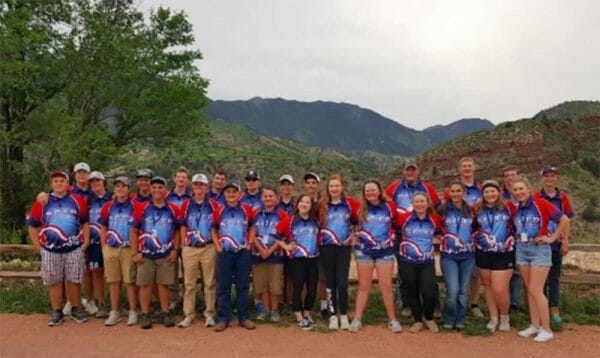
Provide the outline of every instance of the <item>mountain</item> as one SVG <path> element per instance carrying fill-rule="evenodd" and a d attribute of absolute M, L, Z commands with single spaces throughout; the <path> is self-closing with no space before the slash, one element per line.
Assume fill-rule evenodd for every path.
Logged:
<path fill-rule="evenodd" d="M 212 101 L 204 110 L 206 117 L 213 120 L 245 125 L 262 134 L 293 139 L 311 146 L 331 148 L 345 152 L 368 151 L 389 154 L 412 155 L 417 154 L 457 135 L 461 135 L 494 126 L 490 121 L 474 119 L 463 120 L 446 126 L 431 127 L 424 131 L 419 131 L 402 125 L 373 111 L 352 104 L 321 101 L 311 102 L 303 102 L 279 98 L 269 99 L 256 97 L 249 100 L 228 101 L 220 100 Z"/>

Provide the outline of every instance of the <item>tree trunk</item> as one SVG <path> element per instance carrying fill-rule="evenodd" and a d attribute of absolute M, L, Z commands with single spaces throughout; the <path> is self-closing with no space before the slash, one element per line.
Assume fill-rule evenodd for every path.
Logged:
<path fill-rule="evenodd" d="M 25 222 L 25 216 L 23 212 L 23 203 L 21 199 L 23 194 L 24 185 L 23 180 L 23 174 L 20 168 L 23 164 L 24 152 L 22 145 L 14 145 L 11 140 L 11 132 L 15 119 L 13 117 L 8 103 L 4 102 L 1 107 L 2 115 L 8 139 L 6 143 L 2 143 L 0 151 L 0 203 L 1 201 L 0 224 L 5 228 L 11 230 L 21 230 Z"/>

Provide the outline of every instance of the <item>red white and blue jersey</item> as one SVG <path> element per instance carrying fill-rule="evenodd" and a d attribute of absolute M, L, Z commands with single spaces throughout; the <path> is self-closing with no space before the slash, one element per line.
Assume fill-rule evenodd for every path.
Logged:
<path fill-rule="evenodd" d="M 245 249 L 249 239 L 248 232 L 254 223 L 255 213 L 250 206 L 240 203 L 235 206 L 226 205 L 217 207 L 213 215 L 213 227 L 218 230 L 219 241 L 224 251 L 235 252 Z"/>
<path fill-rule="evenodd" d="M 463 183 L 465 187 L 465 193 L 463 198 L 467 203 L 470 207 L 474 207 L 475 205 L 482 200 L 482 193 L 481 184 L 479 181 L 475 180 L 472 185 L 467 185 Z M 446 202 L 450 201 L 450 194 L 449 189 L 444 189 L 444 199 Z"/>
<path fill-rule="evenodd" d="M 179 226 L 178 221 L 179 217 L 178 213 L 179 209 L 175 205 L 167 203 L 162 206 L 156 206 L 151 200 L 150 202 L 136 205 L 130 220 L 130 226 L 139 230 L 138 241 L 138 249 L 144 257 L 151 259 L 156 259 L 164 257 L 170 254 L 173 246 L 173 235 Z"/>
<path fill-rule="evenodd" d="M 101 244 L 100 231 L 100 220 L 102 207 L 109 201 L 111 200 L 111 194 L 107 192 L 103 196 L 99 196 L 94 193 L 93 192 L 88 201 L 89 205 L 89 215 L 90 237 L 90 244 Z"/>
<path fill-rule="evenodd" d="M 443 230 L 443 234 L 440 245 L 440 251 L 442 255 L 448 255 L 457 258 L 467 257 L 473 254 L 475 250 L 475 244 L 473 238 L 473 214 L 471 209 L 465 210 L 456 206 L 450 201 L 445 204 L 446 208 L 445 212 L 442 218 Z"/>
<path fill-rule="evenodd" d="M 424 192 L 428 194 L 434 207 L 440 206 L 440 199 L 434 187 L 428 182 L 419 179 L 414 183 L 411 184 L 403 179 L 398 179 L 391 183 L 386 190 L 386 194 L 389 199 L 392 200 L 397 208 L 399 214 L 413 211 L 412 200 L 414 193 L 419 192 Z"/>
<path fill-rule="evenodd" d="M 288 215 L 282 210 L 274 209 L 270 211 L 263 209 L 255 216 L 256 241 L 263 249 L 268 250 L 276 243 L 276 238 L 277 234 L 276 230 L 277 224 Z M 275 250 L 272 255 L 265 259 L 261 258 L 258 250 L 254 249 L 253 252 L 253 263 L 284 263 L 285 259 L 283 250 Z"/>
<path fill-rule="evenodd" d="M 421 220 L 416 213 L 412 212 L 403 214 L 398 216 L 397 221 L 400 233 L 399 258 L 402 261 L 415 264 L 434 264 L 434 250 L 433 241 L 434 235 L 441 233 L 441 218 L 435 214 L 428 214 Z"/>
<path fill-rule="evenodd" d="M 226 204 L 226 199 L 225 199 L 223 191 L 216 193 L 212 190 L 209 190 L 209 198 L 215 200 L 218 204 L 222 206 Z"/>
<path fill-rule="evenodd" d="M 540 191 L 535 193 L 533 197 L 544 199 L 548 201 L 565 215 L 569 218 L 571 218 L 574 216 L 574 212 L 570 203 L 568 196 L 557 188 L 555 188 L 556 192 L 554 196 L 550 197 L 542 188 Z M 551 220 L 548 223 L 548 232 L 551 236 L 557 229 L 557 223 Z M 558 250 L 562 243 L 562 234 L 559 239 L 552 243 L 551 246 L 553 250 Z"/>
<path fill-rule="evenodd" d="M 385 202 L 381 202 L 377 205 L 367 204 L 366 221 L 360 220 L 358 229 L 356 233 L 357 239 L 356 247 L 362 252 L 367 255 L 386 255 L 393 254 L 394 250 L 395 231 L 396 219 L 398 215 L 396 206 L 390 201 Z"/>
<path fill-rule="evenodd" d="M 319 225 L 317 221 L 313 219 L 304 219 L 297 215 L 288 215 L 279 222 L 276 227 L 276 239 L 281 240 L 287 238 L 289 242 L 295 243 L 295 247 L 292 252 L 288 252 L 288 256 L 293 259 L 296 258 L 311 258 L 319 256 L 318 241 Z"/>
<path fill-rule="evenodd" d="M 563 214 L 561 211 L 548 201 L 540 198 L 535 198 L 531 196 L 524 205 L 520 203 L 513 217 L 517 237 L 521 239 L 523 232 L 527 237 L 530 242 L 536 237 L 544 235 L 551 235 L 548 229 L 550 220 L 558 223 Z"/>
<path fill-rule="evenodd" d="M 240 199 L 240 203 L 250 206 L 255 212 L 261 211 L 263 207 L 262 198 L 262 191 L 259 191 L 255 194 L 251 194 L 246 191 L 246 193 L 245 191 Z"/>
<path fill-rule="evenodd" d="M 107 245 L 115 248 L 130 247 L 129 237 L 130 239 L 130 219 L 133 214 L 135 205 L 136 205 L 132 199 L 128 199 L 120 203 L 118 200 L 111 200 L 104 204 L 102 208 L 99 223 L 107 229 Z"/>
<path fill-rule="evenodd" d="M 285 213 L 289 215 L 293 213 L 294 207 L 294 198 L 291 198 L 289 202 L 286 203 L 282 201 L 282 198 L 280 197 L 278 202 L 276 206 L 276 210 L 283 210 Z"/>
<path fill-rule="evenodd" d="M 183 202 L 189 199 L 190 199 L 194 198 L 190 190 L 186 186 L 184 193 L 180 194 L 182 195 L 177 194 L 174 190 L 170 190 L 167 195 L 166 198 L 167 202 L 174 205 L 179 208 L 183 205 Z"/>
<path fill-rule="evenodd" d="M 211 230 L 214 225 L 214 213 L 217 209 L 219 205 L 216 201 L 206 196 L 200 204 L 194 198 L 184 201 L 180 211 L 180 224 L 186 228 L 186 236 L 184 239 L 185 245 L 195 247 L 212 243 Z"/>
<path fill-rule="evenodd" d="M 138 193 L 133 193 L 130 195 L 130 199 L 132 199 L 135 204 L 140 204 L 145 203 L 151 201 L 151 194 L 149 194 L 145 196 L 141 195 L 138 191 Z"/>
<path fill-rule="evenodd" d="M 83 244 L 83 239 L 81 231 L 81 226 L 88 221 L 88 208 L 87 201 L 79 195 L 67 193 L 64 197 L 59 197 L 51 193 L 48 197 L 48 203 L 43 205 L 36 201 L 33 205 L 26 219 L 27 225 L 37 228 L 41 228 L 39 234 L 39 238 L 41 247 L 50 252 L 64 253 L 72 251 L 79 247 Z"/>
<path fill-rule="evenodd" d="M 506 207 L 500 212 L 495 206 L 489 207 L 483 205 L 476 215 L 476 221 L 475 225 L 476 229 L 474 236 L 477 249 L 487 253 L 502 253 L 514 251 L 515 239 L 513 233 L 513 222 L 511 218 L 515 211 L 515 208 L 512 202 L 506 202 Z"/>
<path fill-rule="evenodd" d="M 71 186 L 70 185 L 69 192 L 78 195 L 89 201 L 93 194 L 91 188 L 83 189 L 75 185 Z"/>
<path fill-rule="evenodd" d="M 340 202 L 335 204 L 330 202 L 328 205 L 327 218 L 327 223 L 321 223 L 320 236 L 321 245 L 337 245 L 346 246 L 350 245 L 351 229 L 351 225 L 358 223 L 358 214 L 360 207 L 360 203 L 353 198 L 345 195 Z"/>

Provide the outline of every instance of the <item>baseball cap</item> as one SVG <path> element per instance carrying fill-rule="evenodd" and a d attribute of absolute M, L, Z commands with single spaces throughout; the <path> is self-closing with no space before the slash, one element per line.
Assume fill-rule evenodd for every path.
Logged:
<path fill-rule="evenodd" d="M 96 179 L 105 181 L 106 180 L 103 174 L 99 171 L 92 171 L 89 176 L 88 181 L 94 180 Z"/>
<path fill-rule="evenodd" d="M 67 172 L 65 171 L 60 170 L 56 170 L 52 172 L 50 176 L 51 178 L 58 177 L 62 177 L 66 179 L 67 181 L 69 180 L 69 176 Z"/>
<path fill-rule="evenodd" d="M 282 181 L 287 181 L 291 183 L 292 184 L 294 184 L 294 180 L 292 176 L 288 174 L 283 174 L 279 179 L 279 183 L 284 182 Z"/>
<path fill-rule="evenodd" d="M 415 158 L 407 158 L 404 163 L 404 169 L 406 169 L 410 167 L 418 168 L 418 166 L 417 162 Z"/>
<path fill-rule="evenodd" d="M 303 178 L 305 182 L 306 181 L 309 179 L 315 179 L 319 184 L 321 181 L 319 177 L 316 173 L 312 172 L 309 172 L 305 174 Z"/>
<path fill-rule="evenodd" d="M 233 188 L 237 190 L 237 191 L 241 191 L 241 187 L 236 183 L 234 182 L 230 182 L 226 184 L 223 189 L 223 192 L 230 188 Z"/>
<path fill-rule="evenodd" d="M 208 184 L 208 179 L 206 175 L 204 174 L 198 173 L 200 174 L 195 174 L 192 178 L 192 183 L 199 183 Z"/>
<path fill-rule="evenodd" d="M 136 174 L 136 178 L 140 178 L 143 177 L 151 179 L 153 177 L 153 173 L 150 169 L 145 168 L 137 170 Z"/>
<path fill-rule="evenodd" d="M 499 183 L 495 180 L 487 180 L 483 182 L 482 187 L 482 191 L 491 186 L 492 187 L 496 188 L 499 192 L 500 191 L 500 187 Z"/>
<path fill-rule="evenodd" d="M 553 173 L 559 174 L 559 172 L 557 168 L 553 166 L 549 165 L 545 165 L 542 169 L 540 175 L 543 176 L 548 173 L 551 172 L 555 172 Z"/>
<path fill-rule="evenodd" d="M 130 181 L 128 177 L 124 176 L 117 176 L 114 180 L 114 184 L 121 183 L 127 186 L 130 186 Z"/>
<path fill-rule="evenodd" d="M 250 171 L 247 172 L 245 176 L 245 180 L 260 180 L 261 178 L 260 174 L 259 172 L 250 170 Z"/>
<path fill-rule="evenodd" d="M 165 186 L 167 186 L 167 181 L 164 177 L 158 176 L 153 176 L 151 180 L 151 184 L 155 184 L 156 183 L 161 184 Z"/>
<path fill-rule="evenodd" d="M 90 167 L 87 163 L 83 162 L 81 162 L 74 165 L 73 171 L 76 172 L 82 170 L 83 170 L 89 173 L 91 171 Z"/>

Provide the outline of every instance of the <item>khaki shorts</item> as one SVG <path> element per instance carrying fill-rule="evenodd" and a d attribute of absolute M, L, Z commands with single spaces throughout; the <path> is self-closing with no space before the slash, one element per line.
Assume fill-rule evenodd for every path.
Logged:
<path fill-rule="evenodd" d="M 281 295 L 283 292 L 283 277 L 284 265 L 282 264 L 260 263 L 262 264 L 254 264 L 252 267 L 254 289 L 256 294 L 267 292 L 274 295 Z"/>
<path fill-rule="evenodd" d="M 126 284 L 130 284 L 135 283 L 135 266 L 132 259 L 130 247 L 116 248 L 106 245 L 102 247 L 102 252 L 104 260 L 104 271 L 107 284 L 108 283 L 113 283 L 121 281 Z"/>
<path fill-rule="evenodd" d="M 161 285 L 171 285 L 174 283 L 175 267 L 175 263 L 171 263 L 167 262 L 168 257 L 164 257 L 159 259 L 153 259 L 143 258 L 143 262 L 137 266 L 136 285 L 150 285 L 155 283 Z"/>

